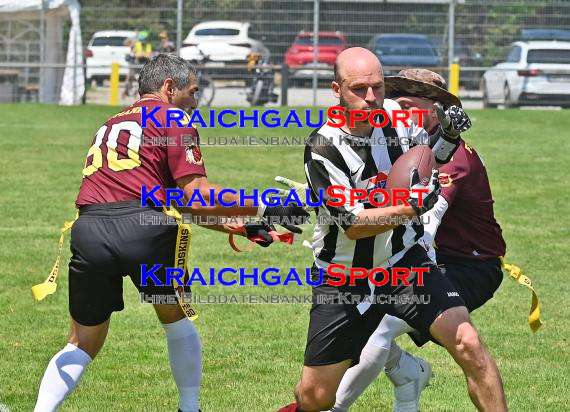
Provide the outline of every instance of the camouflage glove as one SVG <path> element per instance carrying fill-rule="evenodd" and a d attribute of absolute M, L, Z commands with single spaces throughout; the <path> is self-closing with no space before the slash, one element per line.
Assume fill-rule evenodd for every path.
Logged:
<path fill-rule="evenodd" d="M 439 103 L 435 103 L 436 110 L 441 128 L 446 137 L 453 139 L 457 139 L 461 133 L 467 131 L 472 125 L 470 119 L 462 108 L 457 106 L 451 106 L 445 111 Z"/>

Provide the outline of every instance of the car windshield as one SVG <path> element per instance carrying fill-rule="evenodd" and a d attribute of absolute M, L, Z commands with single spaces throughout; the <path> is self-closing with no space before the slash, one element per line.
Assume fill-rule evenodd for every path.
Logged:
<path fill-rule="evenodd" d="M 570 64 L 570 50 L 550 49 L 536 49 L 528 51 L 527 60 L 528 63 L 539 63 L 562 64 Z"/>
<path fill-rule="evenodd" d="M 124 46 L 127 39 L 127 37 L 121 36 L 114 36 L 110 37 L 97 37 L 93 39 L 93 40 L 92 46 L 112 46 L 116 47 L 120 46 Z"/>
<path fill-rule="evenodd" d="M 238 29 L 222 28 L 207 28 L 209 29 L 205 29 L 197 30 L 195 33 L 196 36 L 234 36 L 238 35 L 240 31 Z"/>
<path fill-rule="evenodd" d="M 375 52 L 383 56 L 436 56 L 432 45 L 421 40 L 405 38 L 391 38 L 387 39 L 381 38 L 376 41 Z"/>
<path fill-rule="evenodd" d="M 342 43 L 341 39 L 339 37 L 331 36 L 318 36 L 319 46 L 336 46 Z M 309 46 L 313 45 L 314 36 L 303 36 L 299 37 L 295 40 L 295 44 L 303 46 Z"/>

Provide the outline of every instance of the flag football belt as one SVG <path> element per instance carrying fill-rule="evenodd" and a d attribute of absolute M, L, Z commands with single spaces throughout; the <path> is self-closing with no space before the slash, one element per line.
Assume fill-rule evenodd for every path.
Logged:
<path fill-rule="evenodd" d="M 532 292 L 532 299 L 530 312 L 528 318 L 528 322 L 531 329 L 535 333 L 542 325 L 540 318 L 540 305 L 538 297 L 530 279 L 525 275 L 521 273 L 521 270 L 518 266 L 506 263 L 503 257 L 501 255 L 499 259 L 501 263 L 501 267 L 505 270 L 509 272 L 510 276 L 520 284 L 529 288 Z"/>
<path fill-rule="evenodd" d="M 274 230 L 268 232 L 274 242 L 279 241 L 291 245 L 294 241 L 294 234 L 290 232 L 288 233 L 280 233 Z M 247 251 L 251 251 L 257 242 L 258 241 L 265 241 L 264 237 L 258 236 L 252 236 L 248 237 L 247 232 L 244 226 L 242 226 L 237 229 L 237 234 L 245 236 L 250 242 L 246 249 Z M 238 247 L 235 242 L 234 233 L 229 233 L 229 243 L 233 250 L 239 253 L 244 251 Z"/>
<path fill-rule="evenodd" d="M 61 253 L 63 248 L 64 240 L 64 235 L 73 225 L 79 214 L 77 212 L 75 219 L 72 221 L 65 221 L 63 226 L 60 230 L 61 233 L 58 244 L 58 250 L 56 260 L 52 269 L 49 275 L 45 281 L 32 287 L 32 293 L 36 301 L 41 301 L 48 295 L 52 294 L 56 291 L 57 287 L 56 281 L 60 268 Z"/>
<path fill-rule="evenodd" d="M 173 267 L 183 270 L 185 274 L 184 278 L 184 282 L 187 282 L 189 277 L 187 269 L 187 265 L 192 236 L 192 231 L 190 225 L 182 223 L 180 214 L 175 208 L 167 209 L 165 206 L 162 211 L 168 216 L 174 217 L 178 223 L 178 228 Z M 178 280 L 175 276 L 173 279 L 173 285 L 178 302 L 182 310 L 188 319 L 195 320 L 199 317 L 198 313 L 190 303 L 183 301 L 181 293 L 184 293 L 184 284 L 179 284 Z"/>
<path fill-rule="evenodd" d="M 178 268 L 183 270 L 185 274 L 184 280 L 186 283 L 188 276 L 187 265 L 192 233 L 190 225 L 182 224 L 180 214 L 174 209 L 162 208 L 163 213 L 176 219 L 178 223 L 178 227 L 176 244 L 173 267 Z M 60 230 L 61 234 L 58 244 L 58 250 L 56 260 L 52 269 L 49 275 L 45 281 L 32 287 L 32 293 L 36 301 L 41 301 L 47 296 L 56 292 L 57 288 L 56 280 L 61 266 L 61 254 L 64 242 L 64 234 L 71 229 L 75 221 L 80 216 L 78 211 L 76 217 L 73 221 L 66 221 Z M 184 303 L 181 295 L 184 291 L 184 284 L 179 284 L 177 279 L 174 277 L 173 286 L 178 302 L 186 317 L 191 320 L 196 320 L 199 316 L 197 312 L 190 303 Z"/>

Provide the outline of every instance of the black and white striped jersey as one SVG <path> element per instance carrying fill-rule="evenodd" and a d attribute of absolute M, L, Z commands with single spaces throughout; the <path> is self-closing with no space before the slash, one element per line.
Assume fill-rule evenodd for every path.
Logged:
<path fill-rule="evenodd" d="M 414 125 L 405 128 L 401 121 L 396 128 L 392 128 L 393 110 L 402 110 L 394 100 L 385 99 L 384 108 L 391 120 L 385 128 L 374 128 L 369 138 L 370 144 L 363 145 L 361 137 L 348 135 L 339 128 L 332 127 L 325 124 L 313 132 L 305 147 L 304 164 L 306 177 L 310 187 L 312 200 L 316 201 L 319 197 L 318 193 L 321 189 L 323 202 L 316 213 L 335 217 L 333 224 L 323 224 L 322 219 L 318 219 L 314 231 L 312 247 L 316 266 L 325 269 L 331 264 L 343 264 L 348 268 L 353 267 L 369 269 L 376 267 L 389 267 L 398 261 L 410 247 L 414 245 L 423 234 L 423 225 L 419 224 L 402 225 L 393 230 L 371 237 L 352 241 L 345 235 L 345 231 L 362 210 L 375 207 L 367 201 L 356 201 L 352 207 L 348 201 L 349 189 L 364 189 L 368 191 L 378 188 L 385 189 L 387 176 L 393 164 L 402 153 L 408 150 L 412 141 L 426 141 L 428 136 L 425 130 Z M 347 200 L 344 206 L 335 207 L 325 204 L 330 198 L 325 191 L 332 185 L 344 186 Z"/>

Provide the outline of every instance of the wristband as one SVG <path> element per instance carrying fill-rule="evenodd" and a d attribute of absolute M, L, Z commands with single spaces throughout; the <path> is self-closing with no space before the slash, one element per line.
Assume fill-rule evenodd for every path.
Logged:
<path fill-rule="evenodd" d="M 459 136 L 456 138 L 451 138 L 446 135 L 440 126 L 435 134 L 430 136 L 430 146 L 434 154 L 436 162 L 440 164 L 444 164 L 448 163 L 459 146 L 460 142 Z"/>

